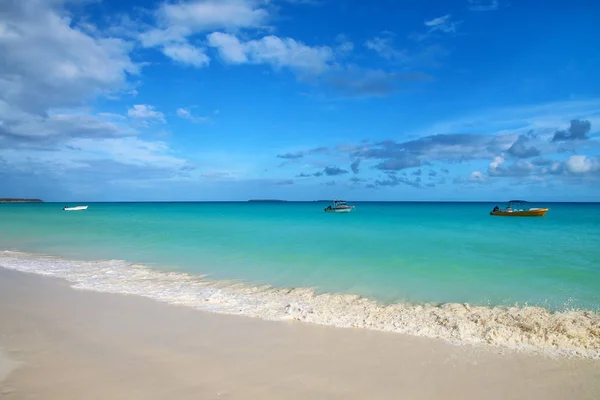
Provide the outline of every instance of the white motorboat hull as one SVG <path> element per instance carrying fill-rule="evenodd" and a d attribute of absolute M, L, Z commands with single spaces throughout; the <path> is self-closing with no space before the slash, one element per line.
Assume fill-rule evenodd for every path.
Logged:
<path fill-rule="evenodd" d="M 62 209 L 65 211 L 78 211 L 85 210 L 89 207 L 87 206 L 77 206 L 73 207 L 66 207 Z"/>
<path fill-rule="evenodd" d="M 352 211 L 354 209 L 352 208 L 344 208 L 336 209 L 333 208 L 329 209 L 325 209 L 325 212 L 334 213 L 348 213 Z"/>

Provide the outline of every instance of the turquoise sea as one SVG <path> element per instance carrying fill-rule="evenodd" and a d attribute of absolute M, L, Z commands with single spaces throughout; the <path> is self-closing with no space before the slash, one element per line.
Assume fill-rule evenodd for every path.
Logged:
<path fill-rule="evenodd" d="M 309 313 L 322 312 L 306 298 L 324 300 L 318 294 L 346 294 L 368 299 L 379 307 L 401 304 L 405 307 L 439 307 L 444 304 L 464 304 L 489 308 L 537 306 L 552 312 L 588 311 L 597 312 L 600 308 L 600 204 L 539 203 L 550 208 L 546 216 L 535 218 L 490 217 L 494 203 L 392 203 L 358 202 L 354 211 L 348 214 L 323 213 L 325 202 L 298 202 L 266 203 L 241 202 L 237 203 L 89 203 L 89 210 L 64 213 L 62 204 L 0 204 L 0 266 L 62 276 L 90 289 L 129 292 L 155 297 L 165 296 L 160 286 L 169 285 L 170 300 L 202 308 L 211 303 L 210 311 L 233 312 L 232 300 L 225 296 L 236 297 L 236 287 L 243 296 L 234 300 L 241 313 L 252 314 L 247 307 L 271 309 L 267 314 L 254 313 L 261 317 L 275 312 L 273 290 L 296 288 L 297 297 L 282 301 L 289 312 L 294 300 L 302 299 L 304 319 L 319 319 Z M 203 293 L 203 302 L 193 303 L 195 284 L 219 288 L 219 301 L 215 300 L 215 292 Z M 355 312 L 354 308 L 337 307 L 334 312 L 345 313 Z M 181 293 L 186 292 L 185 299 L 172 300 Z M 173 280 L 178 278 L 178 289 L 173 289 Z M 108 285 L 105 275 L 115 278 Z M 265 297 L 266 284 L 271 292 Z"/>

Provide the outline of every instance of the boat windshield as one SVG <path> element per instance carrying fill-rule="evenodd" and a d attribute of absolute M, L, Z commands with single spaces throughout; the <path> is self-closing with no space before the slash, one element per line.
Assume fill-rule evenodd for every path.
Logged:
<path fill-rule="evenodd" d="M 507 208 L 513 209 L 511 210 L 516 211 L 518 211 L 523 210 L 521 211 L 526 211 L 530 209 L 530 207 L 527 201 L 521 200 L 509 200 Z"/>

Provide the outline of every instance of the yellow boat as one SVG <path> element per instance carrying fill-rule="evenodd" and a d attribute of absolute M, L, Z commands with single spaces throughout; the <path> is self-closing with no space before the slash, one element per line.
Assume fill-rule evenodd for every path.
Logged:
<path fill-rule="evenodd" d="M 510 200 L 506 208 L 504 209 L 499 209 L 497 205 L 490 213 L 490 215 L 497 216 L 512 216 L 516 217 L 520 216 L 523 217 L 544 216 L 548 212 L 549 208 L 532 208 L 527 206 L 527 202 L 523 200 Z"/>

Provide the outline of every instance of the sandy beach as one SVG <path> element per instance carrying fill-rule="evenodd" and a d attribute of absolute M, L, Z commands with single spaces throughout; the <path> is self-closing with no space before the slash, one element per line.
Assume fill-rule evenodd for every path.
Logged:
<path fill-rule="evenodd" d="M 562 358 L 554 359 L 484 347 L 456 346 L 432 339 L 356 329 L 334 328 L 294 322 L 270 322 L 243 317 L 212 314 L 181 306 L 173 306 L 142 297 L 74 290 L 63 280 L 0 269 L 0 399 L 248 399 L 252 398 L 269 399 L 398 399 L 522 399 L 533 398 L 556 399 L 596 399 L 600 397 L 600 361 Z"/>

